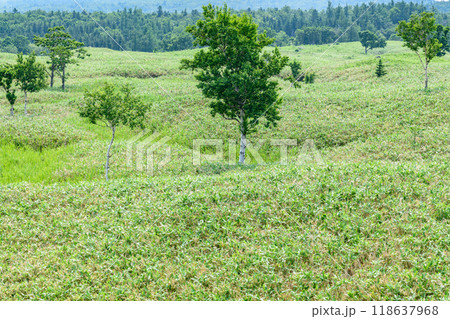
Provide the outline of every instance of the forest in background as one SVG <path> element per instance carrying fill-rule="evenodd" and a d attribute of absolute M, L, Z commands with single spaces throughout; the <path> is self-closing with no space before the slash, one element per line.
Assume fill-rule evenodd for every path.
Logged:
<path fill-rule="evenodd" d="M 65 11 L 81 11 L 80 6 L 89 12 L 99 11 L 106 12 L 111 12 L 123 9 L 124 7 L 139 8 L 146 12 L 155 12 L 160 5 L 164 10 L 173 12 L 177 10 L 200 10 L 205 3 L 203 0 L 187 0 L 183 1 L 177 0 L 97 0 L 93 1 L 85 0 L 70 1 L 52 0 L 0 0 L 0 10 L 12 11 L 14 9 L 21 11 L 26 11 L 40 9 L 48 11 L 54 11 L 58 10 Z M 285 0 L 277 6 L 288 6 L 295 9 L 325 9 L 330 1 L 334 6 L 341 5 L 355 5 L 370 1 L 367 0 Z M 208 3 L 221 6 L 225 3 L 229 6 L 238 10 L 251 8 L 249 9 L 269 8 L 274 7 L 274 2 L 269 0 L 229 0 L 225 1 L 221 0 L 212 0 Z M 429 7 L 434 6 L 439 10 L 450 10 L 450 3 L 440 2 L 433 0 L 409 0 L 416 3 L 422 3 Z M 394 0 L 377 0 L 378 3 L 387 3 Z"/>
<path fill-rule="evenodd" d="M 141 9 L 124 9 L 108 13 L 99 11 L 90 14 L 74 11 L 54 11 L 34 10 L 23 13 L 17 11 L 0 13 L 0 49 L 4 52 L 15 53 L 19 52 L 28 53 L 38 49 L 32 42 L 34 35 L 43 36 L 49 28 L 63 25 L 76 40 L 84 42 L 87 46 L 119 49 L 118 42 L 125 50 L 149 52 L 183 50 L 192 48 L 192 38 L 185 30 L 186 26 L 194 23 L 202 17 L 199 10 L 186 10 L 171 12 L 159 7 L 156 12 L 146 13 Z M 275 8 L 251 10 L 236 10 L 237 14 L 250 13 L 263 31 L 267 31 L 268 35 L 276 39 L 274 46 L 312 44 L 324 44 L 334 42 L 347 28 L 351 27 L 339 41 L 350 42 L 359 40 L 359 31 L 369 30 L 383 36 L 389 40 L 397 40 L 394 29 L 399 21 L 408 19 L 412 13 L 418 13 L 426 10 L 426 5 L 411 2 L 392 2 L 376 4 L 369 8 L 370 4 L 334 6 L 329 1 L 327 9 L 321 10 L 312 9 L 308 10 L 294 9 L 286 6 L 280 9 Z M 449 13 L 437 12 L 437 23 L 448 25 Z M 114 40 L 109 37 L 95 21 L 107 30 Z M 367 13 L 362 15 L 368 9 Z"/>

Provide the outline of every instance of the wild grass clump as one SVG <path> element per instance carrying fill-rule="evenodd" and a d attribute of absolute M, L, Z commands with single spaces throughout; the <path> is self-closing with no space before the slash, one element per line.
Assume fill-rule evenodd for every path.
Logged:
<path fill-rule="evenodd" d="M 216 163 L 206 162 L 197 167 L 196 172 L 201 175 L 219 175 L 230 170 L 236 169 L 238 167 L 235 165 L 229 165 L 221 163 Z"/>
<path fill-rule="evenodd" d="M 155 72 L 149 70 L 137 69 L 116 69 L 109 72 L 105 74 L 112 77 L 138 78 L 136 79 L 139 79 L 156 78 L 164 75 L 163 73 Z"/>
<path fill-rule="evenodd" d="M 72 126 L 65 123 L 59 119 L 55 119 L 39 117 L 24 117 L 18 116 L 14 118 L 8 118 L 0 123 L 0 142 L 8 144 L 12 144 L 17 147 L 29 147 L 34 150 L 40 152 L 44 149 L 49 148 L 56 148 L 74 143 L 81 139 L 82 133 Z"/>

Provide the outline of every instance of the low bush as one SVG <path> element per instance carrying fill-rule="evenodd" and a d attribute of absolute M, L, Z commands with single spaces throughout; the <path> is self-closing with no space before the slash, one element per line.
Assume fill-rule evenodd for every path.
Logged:
<path fill-rule="evenodd" d="M 37 151 L 41 151 L 46 148 L 55 148 L 79 141 L 81 138 L 81 133 L 73 127 L 62 121 L 57 119 L 24 117 L 17 117 L 12 119 L 8 119 L 0 123 L 0 142 L 13 144 L 17 147 L 29 147 Z"/>

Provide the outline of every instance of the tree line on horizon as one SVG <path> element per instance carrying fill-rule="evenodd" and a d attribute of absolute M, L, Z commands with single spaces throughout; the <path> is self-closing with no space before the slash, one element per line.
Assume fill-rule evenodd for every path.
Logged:
<path fill-rule="evenodd" d="M 115 40 L 112 40 L 91 18 L 88 14 L 74 11 L 51 11 L 35 10 L 22 13 L 17 11 L 0 13 L 0 50 L 4 52 L 28 54 L 33 51 L 39 52 L 39 48 L 32 43 L 34 36 L 43 36 L 50 27 L 63 26 L 73 37 L 87 46 L 119 49 L 115 39 L 125 50 L 150 52 L 173 51 L 193 48 L 193 36 L 186 31 L 186 27 L 193 24 L 203 17 L 198 10 L 175 12 L 168 12 L 160 8 L 154 13 L 145 13 L 140 9 L 124 9 L 109 13 L 99 12 L 92 13 L 92 17 L 102 25 Z M 333 7 L 330 2 L 326 9 L 319 11 L 315 9 L 308 10 L 292 9 L 288 7 L 252 10 L 231 10 L 239 16 L 246 13 L 252 16 L 260 31 L 266 31 L 269 37 L 274 38 L 273 46 L 323 44 L 334 42 L 346 29 L 350 28 L 339 41 L 344 42 L 360 41 L 360 32 L 368 30 L 387 40 L 401 40 L 396 36 L 395 27 L 400 21 L 406 20 L 414 13 L 420 13 L 427 10 L 424 5 L 411 2 L 392 2 L 369 5 L 341 6 Z M 437 22 L 445 26 L 449 24 L 449 13 L 435 13 Z"/>
<path fill-rule="evenodd" d="M 203 0 L 167 1 L 147 0 L 97 0 L 93 1 L 81 1 L 83 8 L 90 12 L 98 11 L 111 12 L 122 9 L 125 3 L 132 8 L 136 7 L 141 9 L 145 12 L 152 12 L 157 10 L 160 5 L 164 6 L 164 10 L 172 12 L 179 11 L 186 9 L 190 10 L 195 9 L 201 10 L 202 5 L 208 3 Z M 0 2 L 0 10 L 12 11 L 15 9 L 19 11 L 42 9 L 47 11 L 54 10 L 77 11 L 80 9 L 77 3 L 73 1 L 49 0 L 16 0 L 12 1 L 6 1 L 7 4 Z M 295 9 L 299 8 L 306 9 L 326 9 L 328 1 L 335 3 L 345 2 L 345 4 L 354 5 L 369 1 L 368 0 L 304 0 L 300 1 L 296 0 L 283 0 L 283 4 Z M 267 8 L 273 7 L 273 1 L 267 0 L 249 0 L 245 1 L 235 0 L 210 0 L 210 4 L 221 6 L 225 3 L 230 7 L 238 10 L 252 8 L 250 9 Z M 429 10 L 433 7 L 439 8 L 442 11 L 449 12 L 450 9 L 447 2 L 438 2 L 434 0 L 407 0 L 417 3 L 424 3 Z M 380 3 L 387 3 L 392 0 L 376 0 Z"/>

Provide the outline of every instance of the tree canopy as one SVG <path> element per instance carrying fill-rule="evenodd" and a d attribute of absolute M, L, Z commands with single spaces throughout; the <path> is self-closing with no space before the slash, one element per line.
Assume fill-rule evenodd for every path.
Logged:
<path fill-rule="evenodd" d="M 109 163 L 111 155 L 111 148 L 115 138 L 116 129 L 120 124 L 132 128 L 139 127 L 143 128 L 146 113 L 150 107 L 150 104 L 144 103 L 141 97 L 137 96 L 130 85 L 123 85 L 119 87 L 111 83 L 105 83 L 102 87 L 86 91 L 84 97 L 84 103 L 80 108 L 79 113 L 81 117 L 86 118 L 92 123 L 111 129 L 112 137 L 107 152 L 105 168 L 105 176 L 108 181 Z"/>
<path fill-rule="evenodd" d="M 39 91 L 47 86 L 46 79 L 45 66 L 42 64 L 36 61 L 36 56 L 34 52 L 25 58 L 24 58 L 23 54 L 19 53 L 17 59 L 17 63 L 14 67 L 16 72 L 15 74 L 18 86 L 24 94 L 25 98 L 25 114 L 27 114 L 28 93 L 38 92 Z"/>
<path fill-rule="evenodd" d="M 240 163 L 244 163 L 245 157 L 246 135 L 255 131 L 258 123 L 264 117 L 266 126 L 275 125 L 279 118 L 278 106 L 281 102 L 277 95 L 278 83 L 270 78 L 279 74 L 287 64 L 289 59 L 282 56 L 277 48 L 270 52 L 263 52 L 264 48 L 274 42 L 264 33 L 258 34 L 258 25 L 253 22 L 251 16 L 244 14 L 240 16 L 235 15 L 226 7 L 216 8 L 209 5 L 203 7 L 204 20 L 199 20 L 196 25 L 191 26 L 186 29 L 195 39 L 194 44 L 205 48 L 195 54 L 193 60 L 182 60 L 182 68 L 199 71 L 195 76 L 199 82 L 198 86 L 205 97 L 212 99 L 209 105 L 213 116 L 217 114 L 228 120 L 236 121 L 239 125 L 241 136 L 241 144 Z"/>
<path fill-rule="evenodd" d="M 14 105 L 17 99 L 16 92 L 15 84 L 16 76 L 16 70 L 14 66 L 9 64 L 0 65 L 0 87 L 5 91 L 7 100 L 10 104 L 10 115 L 13 116 L 14 114 Z"/>
<path fill-rule="evenodd" d="M 365 53 L 367 54 L 368 50 L 371 50 L 375 48 L 382 48 L 386 47 L 386 39 L 382 36 L 380 36 L 370 31 L 366 30 L 359 33 L 360 41 L 362 45 L 365 49 Z"/>
<path fill-rule="evenodd" d="M 400 22 L 397 28 L 398 35 L 404 40 L 404 46 L 410 49 L 417 54 L 425 72 L 425 89 L 428 89 L 428 66 L 432 59 L 440 53 L 443 45 L 439 40 L 437 31 L 438 27 L 433 12 L 423 12 L 419 15 L 414 13 L 408 21 L 400 21 Z"/>
<path fill-rule="evenodd" d="M 50 59 L 49 63 L 51 72 L 50 74 L 51 80 L 51 87 L 53 87 L 54 81 L 54 75 L 55 71 L 60 75 L 62 82 L 62 89 L 65 90 L 65 83 L 67 75 L 66 72 L 66 68 L 68 64 L 72 64 L 77 62 L 77 59 L 84 59 L 88 54 L 84 47 L 84 43 L 74 40 L 71 35 L 67 32 L 63 26 L 56 26 L 58 27 L 49 28 L 47 33 L 43 37 L 35 36 L 34 40 L 37 46 L 45 48 Z"/>

